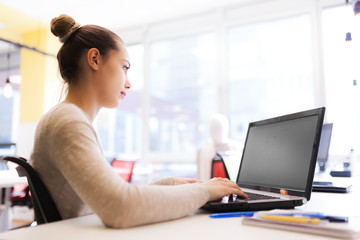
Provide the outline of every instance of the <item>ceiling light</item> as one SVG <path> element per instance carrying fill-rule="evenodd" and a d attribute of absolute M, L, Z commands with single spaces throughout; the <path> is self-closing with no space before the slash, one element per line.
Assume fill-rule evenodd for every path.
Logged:
<path fill-rule="evenodd" d="M 356 16 L 360 16 L 360 1 L 356 1 L 356 3 L 355 3 L 353 8 L 354 12 L 354 13 Z"/>
<path fill-rule="evenodd" d="M 13 93 L 12 87 L 10 81 L 8 77 L 6 80 L 6 82 L 4 88 L 4 94 L 5 98 L 8 98 L 12 97 Z"/>
<path fill-rule="evenodd" d="M 346 34 L 346 39 L 344 39 L 348 42 L 350 42 L 352 40 L 351 33 L 349 32 L 347 33 Z"/>
<path fill-rule="evenodd" d="M 10 78 L 10 49 L 7 55 L 7 60 L 8 64 L 7 68 L 7 72 L 8 78 L 7 76 L 6 82 L 4 86 L 4 95 L 7 99 L 8 98 L 12 97 L 13 93 L 12 87 L 10 81 L 9 76 Z"/>

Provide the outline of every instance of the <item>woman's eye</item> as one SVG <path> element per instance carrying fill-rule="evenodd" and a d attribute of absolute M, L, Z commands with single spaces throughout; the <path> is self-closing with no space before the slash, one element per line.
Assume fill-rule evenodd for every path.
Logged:
<path fill-rule="evenodd" d="M 130 68 L 127 66 L 125 66 L 123 67 L 124 71 L 126 71 Z"/>

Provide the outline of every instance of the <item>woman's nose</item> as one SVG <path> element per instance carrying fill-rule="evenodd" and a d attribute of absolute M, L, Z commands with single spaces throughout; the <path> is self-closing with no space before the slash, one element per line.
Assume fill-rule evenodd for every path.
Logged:
<path fill-rule="evenodd" d="M 126 89 L 130 89 L 132 85 L 131 84 L 129 80 L 127 80 L 125 86 Z"/>

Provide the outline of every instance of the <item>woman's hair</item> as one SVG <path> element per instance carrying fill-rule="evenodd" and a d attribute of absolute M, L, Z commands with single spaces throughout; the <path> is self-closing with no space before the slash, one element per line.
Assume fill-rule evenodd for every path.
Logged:
<path fill-rule="evenodd" d="M 81 26 L 70 16 L 63 14 L 58 17 L 51 20 L 51 31 L 55 36 L 59 37 L 59 39 L 63 44 L 58 53 L 57 56 L 61 75 L 65 82 L 70 85 L 75 83 L 80 71 L 80 58 L 84 52 L 92 48 L 97 48 L 102 56 L 106 57 L 110 50 L 119 50 L 118 42 L 122 42 L 120 37 L 108 29 L 94 25 L 89 25 Z"/>

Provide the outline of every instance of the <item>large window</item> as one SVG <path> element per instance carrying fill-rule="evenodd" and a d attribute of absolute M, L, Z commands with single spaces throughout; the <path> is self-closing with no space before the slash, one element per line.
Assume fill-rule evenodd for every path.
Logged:
<path fill-rule="evenodd" d="M 18 137 L 19 120 L 20 104 L 19 84 L 21 79 L 20 77 L 20 58 L 21 54 L 19 49 L 7 43 L 0 41 L 0 143 L 15 143 Z M 4 90 L 5 83 L 7 79 L 9 79 L 12 87 L 11 95 L 5 97 Z M 1 148 L 0 150 L 0 156 L 2 153 Z"/>
<path fill-rule="evenodd" d="M 360 53 L 360 30 L 359 25 L 360 21 L 360 17 L 355 17 L 351 6 L 341 6 L 323 10 L 323 30 L 324 56 L 326 88 L 326 96 L 328 121 L 334 123 L 330 153 L 335 154 L 344 154 L 350 152 L 350 148 L 354 148 L 355 152 L 360 152 L 360 138 L 358 133 L 360 132 L 360 110 L 359 106 L 360 100 L 360 75 L 358 54 Z M 352 41 L 345 41 L 347 32 L 351 32 Z M 354 80 L 358 84 L 354 87 Z"/>
<path fill-rule="evenodd" d="M 301 16 L 240 26 L 232 28 L 228 31 L 228 58 L 230 130 L 232 138 L 243 141 L 247 130 L 247 126 L 249 122 L 311 108 L 314 106 L 314 86 L 311 32 L 310 17 L 306 15 Z"/>
<path fill-rule="evenodd" d="M 149 71 L 150 82 L 149 95 L 150 100 L 149 113 L 149 152 L 195 152 L 199 145 L 203 144 L 209 135 L 206 127 L 210 118 L 217 110 L 216 79 L 216 53 L 215 34 L 211 33 L 205 33 L 185 37 L 155 42 L 150 45 L 149 53 L 150 73 Z"/>

